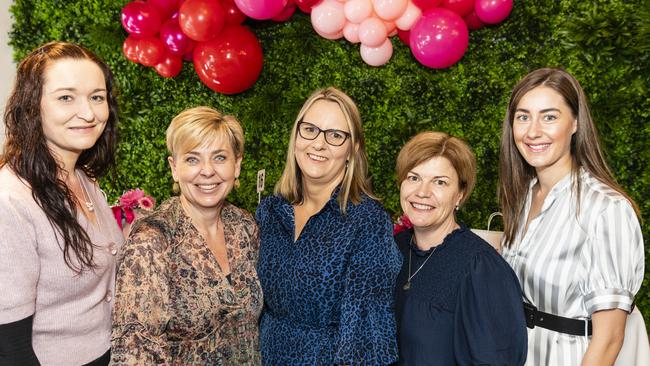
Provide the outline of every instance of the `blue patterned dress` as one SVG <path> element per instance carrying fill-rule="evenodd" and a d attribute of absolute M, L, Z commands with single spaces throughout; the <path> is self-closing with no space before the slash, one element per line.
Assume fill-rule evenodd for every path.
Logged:
<path fill-rule="evenodd" d="M 258 274 L 263 290 L 265 301 L 260 327 L 260 343 L 263 365 L 389 365 L 397 360 L 396 328 L 393 310 L 393 294 L 396 278 L 401 266 L 401 256 L 392 237 L 392 225 L 389 217 L 379 203 L 367 197 L 358 205 L 348 204 L 346 216 L 340 212 L 335 192 L 323 209 L 309 219 L 297 241 L 293 241 L 295 229 L 294 212 L 292 205 L 280 196 L 267 197 L 256 210 L 261 242 L 258 266 Z"/>

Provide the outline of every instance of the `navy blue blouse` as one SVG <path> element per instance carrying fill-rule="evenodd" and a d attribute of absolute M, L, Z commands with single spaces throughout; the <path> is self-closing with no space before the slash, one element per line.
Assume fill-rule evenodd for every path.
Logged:
<path fill-rule="evenodd" d="M 527 331 L 523 311 L 521 290 L 516 275 L 495 249 L 462 225 L 449 234 L 433 253 L 420 250 L 411 243 L 413 230 L 401 232 L 395 238 L 404 257 L 404 263 L 397 280 L 396 293 L 396 308 L 400 354 L 400 365 L 418 366 L 435 365 L 443 366 L 464 365 L 524 365 L 527 352 Z M 431 253 L 431 258 L 412 279 L 410 289 L 404 290 L 408 275 L 409 250 L 412 250 L 411 274 L 415 272 Z"/>
<path fill-rule="evenodd" d="M 393 296 L 396 277 L 401 267 L 401 257 L 393 239 L 391 219 L 379 203 L 367 197 L 358 205 L 348 204 L 346 216 L 340 212 L 335 193 L 324 207 L 307 221 L 298 239 L 294 243 L 295 223 L 293 206 L 281 196 L 269 196 L 258 207 L 256 216 L 260 230 L 260 246 L 258 274 L 263 290 L 265 302 L 260 325 L 260 345 L 263 365 L 389 365 L 397 360 L 396 326 L 394 317 Z"/>

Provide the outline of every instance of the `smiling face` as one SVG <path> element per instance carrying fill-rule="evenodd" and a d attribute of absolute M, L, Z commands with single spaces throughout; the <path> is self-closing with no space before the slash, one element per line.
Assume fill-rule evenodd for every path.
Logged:
<path fill-rule="evenodd" d="M 543 86 L 539 86 L 526 93 L 518 103 L 515 113 L 512 126 L 514 142 L 518 150 L 527 163 L 535 169 L 538 175 L 542 174 L 549 175 L 555 179 L 559 179 L 570 172 L 572 163 L 571 152 L 571 139 L 577 128 L 577 120 L 561 95 L 553 89 Z"/>
<path fill-rule="evenodd" d="M 344 175 L 346 162 L 350 154 L 350 141 L 349 137 L 341 146 L 332 146 L 326 142 L 324 133 L 320 133 L 314 140 L 307 140 L 297 133 L 295 143 L 294 155 L 298 166 L 302 174 L 303 184 L 328 184 L 336 182 L 338 184 Z M 336 103 L 324 100 L 317 100 L 306 112 L 302 120 L 311 124 L 322 130 L 329 130 L 334 129 L 349 133 L 350 131 L 344 113 Z"/>
<path fill-rule="evenodd" d="M 414 225 L 415 230 L 435 230 L 441 227 L 453 227 L 455 223 L 454 211 L 456 206 L 460 204 L 463 195 L 459 187 L 459 176 L 451 163 L 446 157 L 434 157 L 416 166 L 409 171 L 400 186 L 400 203 L 403 211 Z"/>
<path fill-rule="evenodd" d="M 234 153 L 232 147 L 226 138 L 214 140 L 183 153 L 179 152 L 176 156 L 168 158 L 174 180 L 179 184 L 181 195 L 181 200 L 184 204 L 188 204 L 194 209 L 198 211 L 215 209 L 221 206 L 232 189 L 240 173 L 241 157 L 237 158 Z"/>
<path fill-rule="evenodd" d="M 103 132 L 109 117 L 109 108 L 104 74 L 97 64 L 87 59 L 77 59 L 65 58 L 53 62 L 45 68 L 42 96 L 40 104 L 41 110 L 42 127 L 48 146 L 53 154 L 64 160 L 72 159 L 76 160 L 83 151 L 92 147 Z"/>

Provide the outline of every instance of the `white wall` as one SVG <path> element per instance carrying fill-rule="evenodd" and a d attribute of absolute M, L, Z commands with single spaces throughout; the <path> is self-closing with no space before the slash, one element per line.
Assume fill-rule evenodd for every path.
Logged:
<path fill-rule="evenodd" d="M 0 0 L 0 117 L 4 115 L 5 106 L 7 98 L 13 86 L 16 66 L 12 60 L 13 51 L 8 44 L 9 38 L 8 33 L 11 28 L 13 21 L 9 12 L 9 7 L 13 0 Z M 5 137 L 4 130 L 4 118 L 2 117 L 0 125 L 0 147 L 3 145 Z"/>

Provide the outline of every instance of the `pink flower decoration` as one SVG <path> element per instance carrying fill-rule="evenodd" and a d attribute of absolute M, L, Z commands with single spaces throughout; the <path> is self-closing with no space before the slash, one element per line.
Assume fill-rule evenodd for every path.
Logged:
<path fill-rule="evenodd" d="M 155 201 L 152 197 L 148 196 L 144 196 L 138 200 L 138 203 L 139 207 L 147 211 L 151 211 L 153 209 L 155 205 Z"/>
<path fill-rule="evenodd" d="M 400 232 L 405 231 L 413 227 L 412 223 L 406 214 L 405 214 L 400 217 L 394 225 L 393 235 L 395 235 L 399 233 Z"/>
<path fill-rule="evenodd" d="M 118 205 L 114 206 L 111 207 L 114 216 L 120 229 L 122 229 L 122 207 L 121 207 Z"/>
<path fill-rule="evenodd" d="M 135 208 L 138 204 L 140 199 L 144 197 L 145 195 L 144 191 L 140 189 L 133 189 L 124 193 L 119 199 L 119 205 L 124 208 L 131 208 L 129 209 Z"/>

